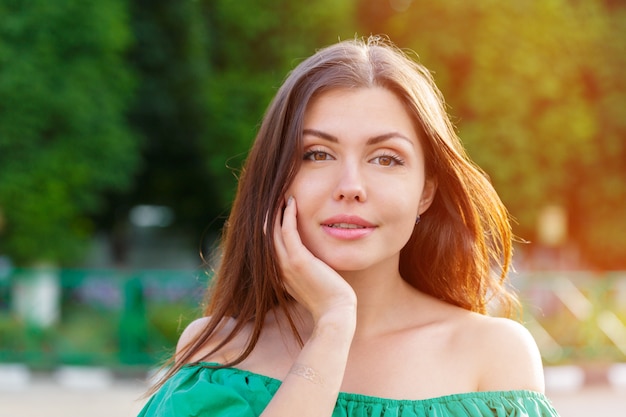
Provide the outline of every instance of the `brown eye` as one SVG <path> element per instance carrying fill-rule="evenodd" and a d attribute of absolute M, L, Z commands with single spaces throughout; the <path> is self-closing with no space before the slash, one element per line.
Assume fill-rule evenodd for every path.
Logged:
<path fill-rule="evenodd" d="M 393 160 L 391 157 L 385 156 L 381 156 L 383 157 L 379 157 L 378 160 L 379 164 L 384 166 L 388 166 L 392 165 L 394 161 Z"/>
<path fill-rule="evenodd" d="M 331 155 L 326 152 L 322 151 L 310 150 L 312 151 L 305 152 L 303 160 L 320 161 L 325 161 L 333 159 Z"/>
<path fill-rule="evenodd" d="M 404 165 L 404 160 L 402 160 L 399 156 L 393 155 L 381 155 L 369 160 L 373 163 L 381 166 L 390 167 L 398 165 Z"/>

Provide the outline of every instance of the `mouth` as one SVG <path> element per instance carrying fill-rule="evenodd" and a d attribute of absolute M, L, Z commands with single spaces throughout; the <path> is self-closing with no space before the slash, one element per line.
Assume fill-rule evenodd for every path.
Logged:
<path fill-rule="evenodd" d="M 320 224 L 327 234 L 333 238 L 346 241 L 351 240 L 357 240 L 365 238 L 373 233 L 378 226 L 356 215 L 344 214 L 340 214 L 326 219 Z"/>
<path fill-rule="evenodd" d="M 367 227 L 361 225 L 348 223 L 332 223 L 330 224 L 324 224 L 324 226 L 332 228 L 345 229 L 363 229 Z"/>
<path fill-rule="evenodd" d="M 375 227 L 375 225 L 360 217 L 356 215 L 339 214 L 323 220 L 321 226 L 332 229 L 341 229 L 345 230 L 350 229 L 366 229 Z"/>

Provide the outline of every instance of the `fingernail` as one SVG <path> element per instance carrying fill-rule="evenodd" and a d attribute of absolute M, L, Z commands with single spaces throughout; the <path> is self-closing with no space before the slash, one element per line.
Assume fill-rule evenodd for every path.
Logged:
<path fill-rule="evenodd" d="M 288 206 L 292 203 L 293 199 L 293 196 L 290 196 L 287 201 L 287 206 Z"/>

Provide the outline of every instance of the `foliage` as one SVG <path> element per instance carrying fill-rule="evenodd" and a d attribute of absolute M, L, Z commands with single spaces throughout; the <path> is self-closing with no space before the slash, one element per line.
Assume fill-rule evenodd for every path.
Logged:
<path fill-rule="evenodd" d="M 593 266 L 601 268 L 624 268 L 626 241 L 626 221 L 622 211 L 626 200 L 626 80 L 623 69 L 626 64 L 626 41 L 622 35 L 626 22 L 626 7 L 615 2 L 557 0 L 541 2 L 520 2 L 447 0 L 441 2 L 411 1 L 389 3 L 404 6 L 395 10 L 381 2 L 359 1 L 359 14 L 362 24 L 376 32 L 386 33 L 401 46 L 415 50 L 424 64 L 434 72 L 437 83 L 443 91 L 470 154 L 489 175 L 519 224 L 516 233 L 535 242 L 538 238 L 536 227 L 540 213 L 545 206 L 555 204 L 567 208 L 569 237 Z"/>
<path fill-rule="evenodd" d="M 209 123 L 211 131 L 203 145 L 208 167 L 219 185 L 222 205 L 230 203 L 234 192 L 236 176 L 251 144 L 264 111 L 271 98 L 287 73 L 297 62 L 313 53 L 315 49 L 336 41 L 339 37 L 353 37 L 352 2 L 327 0 L 303 3 L 290 0 L 243 0 L 235 2 L 227 0 L 209 0 L 202 3 L 209 33 L 209 57 L 210 67 L 209 90 Z"/>
<path fill-rule="evenodd" d="M 137 159 L 136 141 L 127 126 L 124 115 L 133 84 L 133 79 L 124 62 L 124 53 L 131 40 L 124 1 L 118 0 L 105 0 L 85 4 L 67 0 L 51 2 L 43 0 L 22 1 L 11 0 L 0 3 L 0 138 L 0 207 L 5 223 L 4 230 L 0 230 L 0 250 L 22 264 L 38 261 L 63 262 L 73 260 L 93 228 L 88 215 L 98 210 L 102 202 L 100 196 L 104 190 L 121 189 L 127 186 Z"/>
<path fill-rule="evenodd" d="M 350 1 L 334 2 L 327 0 L 310 4 L 297 4 L 292 1 L 204 1 L 184 2 L 131 0 L 131 25 L 136 41 L 128 59 L 138 75 L 137 93 L 130 114 L 130 121 L 133 127 L 144 139 L 142 151 L 143 165 L 132 190 L 110 196 L 110 205 L 118 208 L 98 219 L 102 230 L 122 230 L 129 209 L 138 204 L 167 205 L 176 213 L 174 228 L 182 228 L 195 243 L 204 238 L 205 231 L 214 232 L 220 229 L 230 206 L 236 186 L 236 177 L 254 136 L 259 121 L 271 97 L 295 59 L 309 55 L 316 47 L 333 41 L 341 32 L 340 28 L 350 20 Z"/>
<path fill-rule="evenodd" d="M 150 204 L 170 206 L 176 214 L 176 225 L 181 227 L 192 226 L 206 226 L 208 218 L 220 211 L 219 198 L 206 198 L 217 194 L 210 174 L 205 168 L 200 144 L 209 135 L 208 80 L 207 35 L 198 2 L 187 1 L 183 2 L 134 0 L 129 2 L 131 6 L 131 28 L 136 39 L 127 59 L 138 76 L 138 83 L 129 118 L 131 126 L 143 139 L 142 153 L 143 163 L 133 187 L 121 195 L 114 196 L 112 204 L 126 211 L 136 204 Z M 109 219 L 102 226 L 109 229 L 118 219 Z"/>
<path fill-rule="evenodd" d="M 75 259 L 84 241 L 98 226 L 115 234 L 121 220 L 135 204 L 169 205 L 176 214 L 176 225 L 198 233 L 208 226 L 221 227 L 219 219 L 229 208 L 235 189 L 237 176 L 267 104 L 289 69 L 318 48 L 338 40 L 371 33 L 387 34 L 402 47 L 411 48 L 435 74 L 470 154 L 488 173 L 519 224 L 516 233 L 536 242 L 538 217 L 545 206 L 557 204 L 567 209 L 570 239 L 596 268 L 625 268 L 626 220 L 622 213 L 626 197 L 626 76 L 625 6 L 609 0 L 522 2 L 444 0 L 436 2 L 410 1 L 323 0 L 305 3 L 288 0 L 203 0 L 180 2 L 136 0 L 105 0 L 94 3 L 4 0 L 0 5 L 0 251 L 21 264 L 39 261 L 68 262 Z M 93 217 L 105 207 L 105 215 Z"/>

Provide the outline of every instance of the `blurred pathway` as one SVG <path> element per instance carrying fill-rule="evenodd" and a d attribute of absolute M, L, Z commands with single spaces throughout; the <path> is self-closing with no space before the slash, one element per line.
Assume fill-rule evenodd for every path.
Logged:
<path fill-rule="evenodd" d="M 116 381 L 108 387 L 74 388 L 69 388 L 62 386 L 50 378 L 35 378 L 26 386 L 15 389 L 5 388 L 0 389 L 0 416 L 5 417 L 131 417 L 136 416 L 145 401 L 140 398 L 145 391 L 146 385 L 138 381 Z"/>
<path fill-rule="evenodd" d="M 612 388 L 607 385 L 592 385 L 581 389 L 577 391 L 565 392 L 547 392 L 548 397 L 550 398 L 554 406 L 562 417 L 586 417 L 590 416 L 605 417 L 617 417 L 626 416 L 626 390 Z"/>

